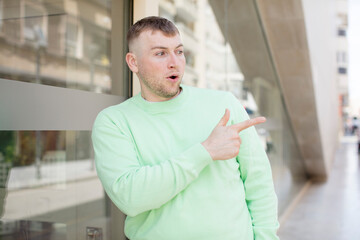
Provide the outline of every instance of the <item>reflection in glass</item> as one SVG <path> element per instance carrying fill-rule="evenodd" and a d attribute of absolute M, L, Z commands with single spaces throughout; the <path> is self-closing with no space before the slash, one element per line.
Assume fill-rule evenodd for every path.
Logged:
<path fill-rule="evenodd" d="M 110 3 L 104 0 L 98 1 L 56 1 L 48 2 L 26 0 L 22 1 L 16 0 L 1 0 L 0 5 L 0 78 L 83 90 L 102 93 L 110 93 L 111 86 L 110 67 L 110 44 L 111 26 Z"/>
<path fill-rule="evenodd" d="M 31 240 L 36 239 L 57 240 L 62 240 L 67 239 L 66 234 L 66 228 L 65 224 L 57 223 L 30 221 L 21 220 L 19 221 L 1 221 L 0 224 L 1 234 L 0 232 L 1 239 L 6 240 L 31 239 Z"/>
<path fill-rule="evenodd" d="M 43 236 L 53 236 L 45 239 L 83 239 L 86 235 L 78 233 L 76 229 L 81 225 L 81 230 L 89 226 L 98 226 L 106 230 L 106 218 L 109 214 L 106 210 L 107 202 L 101 184 L 98 179 L 95 171 L 92 147 L 90 137 L 91 131 L 0 131 L 0 141 L 1 197 L 0 201 L 2 214 L 0 236 L 12 236 L 14 240 L 21 233 L 26 232 L 30 237 L 39 234 Z M 76 238 L 77 234 L 81 234 L 81 238 Z M 56 238 L 56 236 L 63 236 L 63 238 Z"/>
<path fill-rule="evenodd" d="M 48 87 L 42 87 L 38 84 L 82 90 L 98 93 L 109 93 L 127 97 L 130 91 L 128 80 L 130 74 L 124 69 L 125 33 L 129 25 L 132 5 L 131 1 L 92 0 L 86 1 L 66 0 L 48 1 L 26 0 L 0 0 L 0 74 L 1 82 L 18 81 L 34 84 L 12 83 L 22 90 L 33 89 L 38 101 L 50 105 L 48 98 Z M 65 124 L 60 127 L 63 131 L 0 131 L 0 239 L 74 239 L 85 240 L 87 226 L 102 229 L 104 239 L 111 239 L 110 230 L 114 238 L 119 239 L 122 233 L 117 233 L 110 223 L 118 224 L 117 220 L 109 216 L 117 211 L 105 194 L 95 172 L 90 131 L 67 131 L 78 128 Z M 57 100 L 65 106 L 69 100 L 63 101 L 67 96 L 83 102 L 85 94 L 95 96 L 105 107 L 108 96 L 96 94 L 86 94 L 68 89 L 63 91 L 64 95 Z M 26 111 L 20 110 L 24 120 L 29 113 L 34 117 L 29 122 L 44 120 L 42 116 L 47 116 L 48 112 L 35 104 Z M 13 127 L 5 129 L 30 129 L 22 124 L 15 121 Z M 60 116 L 54 111 L 56 119 L 73 119 L 72 113 Z M 17 92 L 13 94 L 22 102 L 25 98 Z M 9 104 L 7 111 L 19 111 Z M 116 54 L 110 55 L 111 43 Z M 112 61 L 116 62 L 111 74 L 110 69 Z M 48 129 L 46 125 L 39 129 Z M 117 79 L 113 83 L 112 76 Z M 115 37 L 116 43 L 112 42 Z"/>

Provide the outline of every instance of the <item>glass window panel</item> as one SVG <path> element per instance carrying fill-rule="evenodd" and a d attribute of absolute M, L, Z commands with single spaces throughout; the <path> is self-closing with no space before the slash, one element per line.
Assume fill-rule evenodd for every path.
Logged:
<path fill-rule="evenodd" d="M 110 51 L 112 26 L 111 13 L 111 1 L 104 0 L 92 1 L 85 1 L 65 0 L 49 2 L 24 0 L 24 1 L 17 0 L 9 1 L 0 0 L 0 78 L 82 90 L 100 93 L 113 93 L 111 71 L 110 73 L 111 59 Z"/>
<path fill-rule="evenodd" d="M 97 177 L 93 159 L 93 153 L 89 131 L 0 131 L 0 176 L 2 219 L 2 224 L 7 227 L 6 234 L 15 236 L 22 230 L 28 231 L 30 235 L 38 231 L 41 236 L 50 234 L 54 237 L 42 239 L 85 239 L 85 230 L 86 226 L 98 227 L 103 229 L 106 240 L 107 218 L 106 206 L 108 202 L 100 182 Z M 77 232 L 78 224 L 82 226 L 81 231 Z M 65 236 L 65 238 L 58 238 L 54 236 Z M 0 236 L 5 234 L 1 231 Z"/>
<path fill-rule="evenodd" d="M 130 1 L 117 1 L 112 4 L 111 0 L 67 1 L 0 0 L 0 78 L 5 79 L 33 83 L 30 89 L 44 92 L 37 95 L 37 99 L 52 105 L 47 100 L 46 90 L 36 84 L 42 84 L 60 87 L 78 89 L 99 93 L 109 93 L 128 97 L 129 87 L 129 77 L 128 70 L 124 70 L 123 51 L 126 45 L 124 37 L 129 25 L 132 10 Z M 118 229 L 123 217 L 107 197 L 97 176 L 94 165 L 90 131 L 71 131 L 65 129 L 61 131 L 0 131 L 0 239 L 71 239 L 86 240 L 88 227 L 94 227 L 102 231 L 103 239 L 125 239 L 122 229 Z M 113 84 L 110 72 L 111 61 L 110 48 L 113 38 L 117 39 L 115 49 L 116 67 L 111 74 L 117 76 Z M 49 113 L 35 104 L 27 110 L 39 119 Z M 66 96 L 59 98 L 59 102 L 67 102 L 64 98 L 70 94 L 72 98 L 82 100 L 86 98 L 81 92 L 65 90 Z M 98 99 L 106 103 L 109 96 L 95 94 Z M 18 124 L 13 129 L 29 129 Z M 24 100 L 22 95 L 14 92 L 20 101 Z M 23 86 L 25 90 L 29 84 L 18 84 Z M 73 118 L 72 114 L 68 114 L 65 118 Z M 116 20 L 111 21 L 116 13 Z M 13 110 L 9 104 L 9 111 Z"/>

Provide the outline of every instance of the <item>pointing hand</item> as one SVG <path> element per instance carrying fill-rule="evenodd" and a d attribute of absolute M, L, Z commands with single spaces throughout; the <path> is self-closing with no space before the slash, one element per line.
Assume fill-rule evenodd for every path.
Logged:
<path fill-rule="evenodd" d="M 222 117 L 217 125 L 213 130 L 210 135 L 202 144 L 209 153 L 213 160 L 225 160 L 230 159 L 238 155 L 241 143 L 241 139 L 239 135 L 240 132 L 252 126 L 265 122 L 267 120 L 263 117 L 259 117 L 252 119 L 247 120 L 233 125 L 227 126 L 226 125 L 229 120 L 230 116 L 230 112 L 227 108 L 223 117 Z"/>

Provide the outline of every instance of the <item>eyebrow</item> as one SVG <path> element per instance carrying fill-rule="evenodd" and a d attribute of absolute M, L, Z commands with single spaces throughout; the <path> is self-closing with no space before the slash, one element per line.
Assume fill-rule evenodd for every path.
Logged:
<path fill-rule="evenodd" d="M 152 47 L 151 50 L 156 49 L 169 49 L 167 47 L 159 46 L 154 46 L 156 47 Z M 178 47 L 183 47 L 183 44 L 179 44 L 175 49 L 180 48 Z"/>

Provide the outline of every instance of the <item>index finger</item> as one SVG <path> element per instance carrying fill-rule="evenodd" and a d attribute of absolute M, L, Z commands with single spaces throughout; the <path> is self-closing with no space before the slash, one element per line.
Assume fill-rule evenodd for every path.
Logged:
<path fill-rule="evenodd" d="M 238 131 L 238 133 L 239 133 L 244 130 L 248 128 L 258 124 L 263 123 L 267 120 L 266 119 L 265 117 L 255 117 L 257 118 L 249 119 L 247 120 L 230 126 Z"/>

